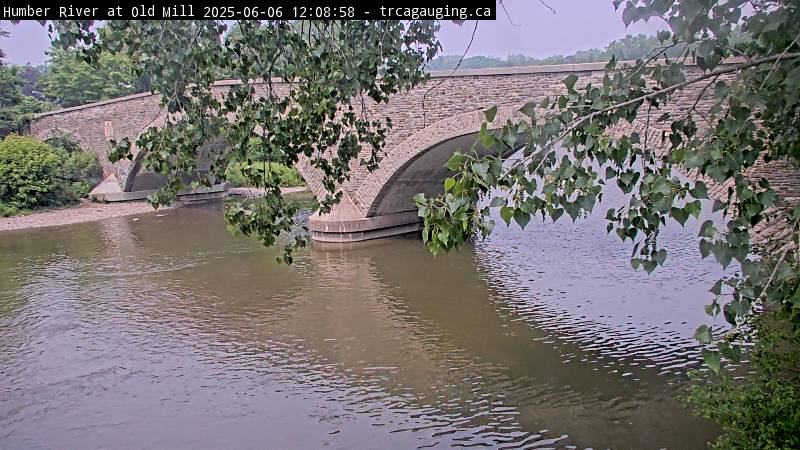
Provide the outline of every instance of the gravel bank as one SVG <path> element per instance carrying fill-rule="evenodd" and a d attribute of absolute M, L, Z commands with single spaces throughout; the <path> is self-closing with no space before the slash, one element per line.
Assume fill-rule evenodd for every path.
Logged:
<path fill-rule="evenodd" d="M 144 213 L 156 211 L 144 200 L 140 201 L 108 203 L 81 202 L 77 205 L 37 212 L 27 215 L 4 218 L 0 218 L 0 232 L 4 231 L 65 225 Z"/>
<path fill-rule="evenodd" d="M 25 215 L 6 218 L 0 218 L 0 232 L 5 231 L 66 225 L 151 212 L 155 211 L 146 200 L 136 201 L 105 203 L 96 203 L 84 201 L 76 205 L 60 208 L 40 211 Z M 254 198 L 264 196 L 266 192 L 262 189 L 252 188 L 234 188 L 229 190 L 229 194 Z M 283 194 L 288 194 L 308 191 L 307 187 L 287 187 L 282 189 Z M 180 201 L 175 204 L 180 206 Z"/>

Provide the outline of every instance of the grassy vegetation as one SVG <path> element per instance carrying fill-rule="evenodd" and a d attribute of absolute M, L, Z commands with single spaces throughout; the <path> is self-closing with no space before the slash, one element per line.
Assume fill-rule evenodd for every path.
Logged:
<path fill-rule="evenodd" d="M 262 186 L 264 177 L 277 177 L 281 186 L 290 187 L 305 186 L 305 182 L 296 168 L 290 167 L 275 163 L 255 162 L 251 165 L 237 162 L 229 165 L 226 171 L 226 180 L 229 185 L 233 187 L 255 187 Z"/>

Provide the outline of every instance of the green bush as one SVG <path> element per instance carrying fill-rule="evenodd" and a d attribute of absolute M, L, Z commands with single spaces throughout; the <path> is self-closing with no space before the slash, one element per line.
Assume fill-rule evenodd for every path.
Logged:
<path fill-rule="evenodd" d="M 717 449 L 800 449 L 800 333 L 786 326 L 786 322 L 770 314 L 755 325 L 758 338 L 752 351 L 750 364 L 738 370 L 748 372 L 740 374 L 723 373 L 719 376 L 704 376 L 699 371 L 692 374 L 693 384 L 681 400 L 686 404 L 693 407 L 697 415 L 721 424 L 724 433 L 710 447 Z"/>
<path fill-rule="evenodd" d="M 274 163 L 255 162 L 251 165 L 240 163 L 231 163 L 226 170 L 226 182 L 233 187 L 255 187 L 263 184 L 262 180 L 266 171 L 279 180 L 281 186 L 290 187 L 305 186 L 305 182 L 296 168 Z"/>
<path fill-rule="evenodd" d="M 101 170 L 96 156 L 82 151 L 78 146 L 64 140 L 54 139 L 55 147 L 32 137 L 11 135 L 0 142 L 0 207 L 0 215 L 11 215 L 23 210 L 46 206 L 58 206 L 73 203 L 88 194 L 89 190 L 100 180 Z"/>
<path fill-rule="evenodd" d="M 19 214 L 20 211 L 16 208 L 12 206 L 4 204 L 5 203 L 0 203 L 0 217 L 8 217 L 13 216 Z"/>
<path fill-rule="evenodd" d="M 73 183 L 78 183 L 86 187 L 81 189 L 88 189 L 84 194 L 78 196 L 83 198 L 90 190 L 102 180 L 102 170 L 100 166 L 96 155 L 79 149 L 74 153 L 65 153 L 60 177 Z"/>
<path fill-rule="evenodd" d="M 54 181 L 59 172 L 61 159 L 59 153 L 45 143 L 34 138 L 14 135 L 8 135 L 0 144 L 0 202 L 17 209 L 28 209 L 38 206 L 51 204 L 56 194 L 57 187 Z"/>

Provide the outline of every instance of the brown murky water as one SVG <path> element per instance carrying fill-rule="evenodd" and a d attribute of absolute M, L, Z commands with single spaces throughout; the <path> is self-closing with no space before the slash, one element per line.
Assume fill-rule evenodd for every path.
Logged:
<path fill-rule="evenodd" d="M 250 239 L 230 237 L 218 209 L 208 206 L 57 228 L 0 234 L 0 448 L 441 448 L 483 446 L 502 448 L 703 448 L 717 428 L 692 416 L 672 398 L 681 386 L 681 373 L 699 359 L 691 335 L 695 326 L 707 320 L 701 311 L 716 267 L 696 259 L 696 229 L 671 229 L 666 237 L 672 254 L 684 254 L 650 277 L 630 270 L 628 249 L 593 223 L 537 224 L 525 232 L 499 226 L 491 240 L 433 259 L 415 238 L 397 238 L 344 247 L 315 246 L 299 254 L 292 268 L 274 263 L 275 252 Z"/>

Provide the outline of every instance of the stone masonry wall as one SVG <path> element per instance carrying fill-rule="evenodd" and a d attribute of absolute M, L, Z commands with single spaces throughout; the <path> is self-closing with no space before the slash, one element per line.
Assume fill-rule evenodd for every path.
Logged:
<path fill-rule="evenodd" d="M 523 103 L 566 92 L 562 80 L 572 72 L 579 76 L 578 88 L 589 82 L 596 84 L 602 83 L 604 63 L 497 69 L 463 70 L 456 73 L 435 73 L 427 84 L 393 96 L 387 105 L 367 101 L 365 114 L 374 118 L 391 117 L 394 127 L 387 137 L 384 159 L 376 172 L 368 173 L 364 167 L 354 164 L 350 180 L 341 187 L 362 216 L 366 217 L 375 211 L 374 206 L 396 173 L 417 156 L 439 142 L 476 132 L 483 120 L 482 111 L 493 106 L 499 106 L 498 118 L 494 125 L 499 128 Z M 109 139 L 129 138 L 132 142 L 147 128 L 164 122 L 165 114 L 160 106 L 160 95 L 145 93 L 38 115 L 30 124 L 30 133 L 43 139 L 60 132 L 74 136 L 83 147 L 97 152 L 106 174 L 115 174 L 120 182 L 124 181 L 132 167 L 128 160 L 113 165 L 108 161 Z M 797 169 L 779 161 L 753 168 L 752 176 L 767 176 L 777 191 L 792 203 L 800 201 L 800 182 Z M 676 113 L 689 109 L 704 84 L 700 83 L 678 94 L 672 103 L 651 114 L 656 117 L 666 110 Z M 308 161 L 302 158 L 297 166 L 315 195 L 322 195 L 321 174 L 309 166 Z M 634 125 L 619 128 L 617 133 L 629 133 L 634 128 L 644 126 L 644 118 L 640 117 Z M 221 97 L 233 82 L 225 80 L 214 87 Z M 698 107 L 702 110 L 710 106 L 711 92 L 711 88 Z M 275 82 L 276 92 L 284 91 L 289 87 L 280 82 Z M 697 68 L 688 70 L 687 78 L 699 73 Z M 658 130 L 658 124 L 651 124 L 652 130 Z"/>
<path fill-rule="evenodd" d="M 82 148 L 96 152 L 105 175 L 115 174 L 120 181 L 126 176 L 128 165 L 124 162 L 114 165 L 107 159 L 111 147 L 108 141 L 113 138 L 118 140 L 127 137 L 133 141 L 163 114 L 160 105 L 160 95 L 146 94 L 138 94 L 102 102 L 41 114 L 30 122 L 30 134 L 45 140 L 57 134 L 66 134 L 76 139 Z"/>

